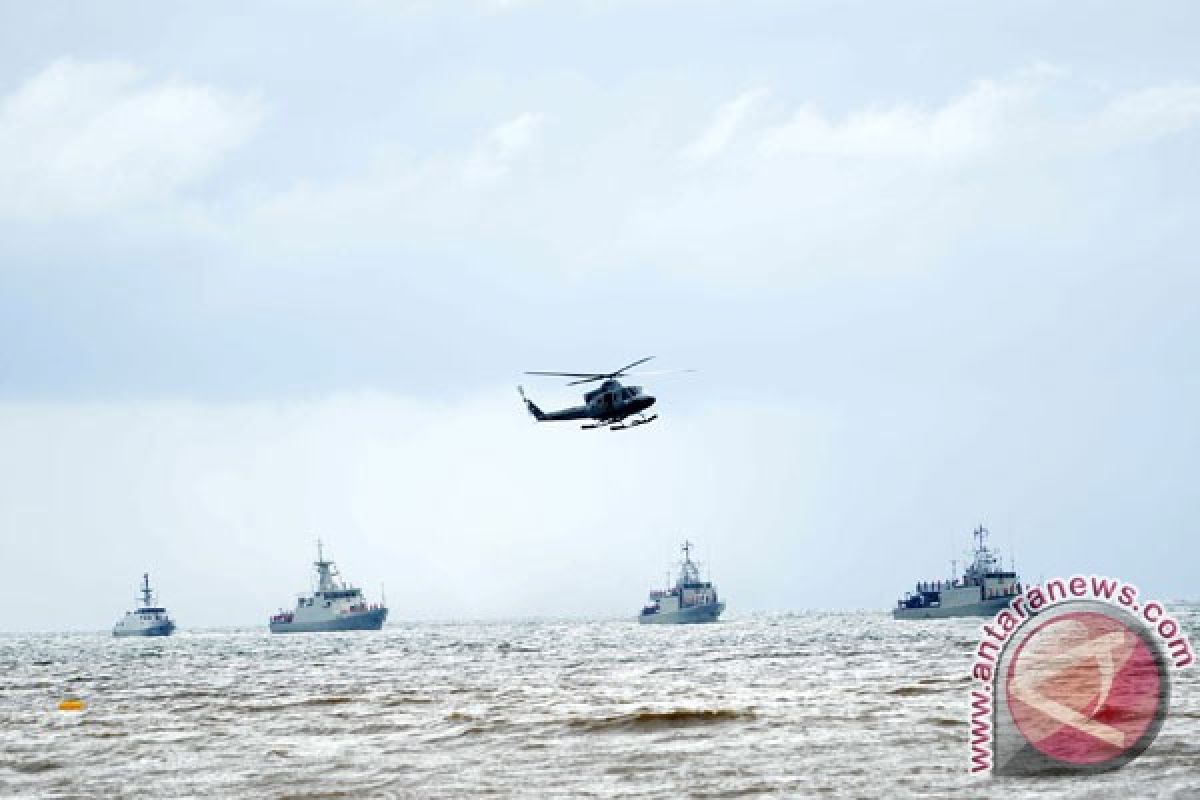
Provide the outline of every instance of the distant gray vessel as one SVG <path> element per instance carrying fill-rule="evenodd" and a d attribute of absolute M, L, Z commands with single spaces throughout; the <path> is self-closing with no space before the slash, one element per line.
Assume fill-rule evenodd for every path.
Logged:
<path fill-rule="evenodd" d="M 318 539 L 318 559 L 314 564 L 318 577 L 316 591 L 298 597 L 296 608 L 292 611 L 281 610 L 270 618 L 269 628 L 272 633 L 315 632 L 359 630 L 381 630 L 389 610 L 382 604 L 368 604 L 360 589 L 335 578 L 338 574 L 333 561 L 324 559 L 322 544 Z"/>
<path fill-rule="evenodd" d="M 988 530 L 980 524 L 974 531 L 976 545 L 972 560 L 961 577 L 945 581 L 920 582 L 898 602 L 892 613 L 895 619 L 924 619 L 980 616 L 992 616 L 1007 605 L 1022 589 L 1016 569 L 1004 570 L 999 555 L 986 545 Z"/>
<path fill-rule="evenodd" d="M 175 629 L 175 623 L 170 619 L 166 609 L 157 605 L 148 580 L 148 574 L 144 572 L 141 602 L 136 609 L 127 613 L 113 628 L 113 636 L 121 637 L 134 636 L 169 636 Z"/>
<path fill-rule="evenodd" d="M 686 540 L 682 546 L 683 556 L 678 577 L 673 588 L 651 591 L 647 605 L 642 610 L 638 619 L 641 624 L 678 624 L 712 622 L 717 620 L 725 607 L 725 603 L 719 600 L 716 586 L 710 582 L 701 580 L 698 567 L 690 558 L 691 543 Z"/>

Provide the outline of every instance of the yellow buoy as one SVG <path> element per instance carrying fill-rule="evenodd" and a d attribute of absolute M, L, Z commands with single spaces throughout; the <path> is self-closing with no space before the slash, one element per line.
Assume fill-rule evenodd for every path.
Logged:
<path fill-rule="evenodd" d="M 76 699 L 64 699 L 58 703 L 58 709 L 62 711 L 80 711 L 84 710 L 86 706 L 83 700 Z"/>

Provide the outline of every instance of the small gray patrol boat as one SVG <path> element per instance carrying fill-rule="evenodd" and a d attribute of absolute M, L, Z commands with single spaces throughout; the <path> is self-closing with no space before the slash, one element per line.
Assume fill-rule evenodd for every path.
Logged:
<path fill-rule="evenodd" d="M 987 546 L 986 541 L 989 531 L 980 524 L 973 533 L 976 543 L 972 559 L 961 577 L 943 581 L 917 582 L 914 591 L 908 592 L 898 602 L 892 613 L 895 619 L 925 619 L 980 616 L 985 617 L 994 615 L 1021 592 L 1021 583 L 1015 568 L 1004 570 L 999 554 Z"/>
<path fill-rule="evenodd" d="M 725 603 L 719 600 L 717 590 L 713 583 L 701 580 L 698 565 L 689 558 L 693 545 L 686 540 L 682 546 L 683 556 L 678 577 L 673 588 L 651 591 L 648 602 L 639 615 L 638 620 L 640 624 L 679 624 L 713 622 L 717 620 L 725 607 Z"/>
<path fill-rule="evenodd" d="M 314 563 L 317 573 L 317 587 L 312 593 L 298 596 L 296 608 L 292 611 L 281 610 L 270 618 L 269 628 L 272 633 L 317 632 L 381 629 L 389 611 L 384 604 L 368 604 L 360 589 L 335 578 L 339 575 L 332 560 L 324 559 L 322 543 L 318 539 L 318 559 Z"/>
<path fill-rule="evenodd" d="M 143 585 L 139 592 L 142 596 L 140 605 L 135 609 L 126 613 L 122 619 L 117 622 L 112 631 L 114 637 L 142 636 L 169 636 L 175 629 L 175 624 L 164 607 L 156 605 L 155 597 L 148 580 L 148 573 L 144 573 Z"/>

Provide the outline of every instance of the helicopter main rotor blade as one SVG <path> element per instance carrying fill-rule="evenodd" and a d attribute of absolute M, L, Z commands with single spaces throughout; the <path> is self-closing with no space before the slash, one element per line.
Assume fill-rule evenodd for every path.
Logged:
<path fill-rule="evenodd" d="M 601 373 L 579 373 L 561 372 L 539 371 L 527 371 L 523 374 L 532 375 L 562 377 L 591 378 L 601 378 L 606 376 Z"/>
<path fill-rule="evenodd" d="M 638 360 L 609 374 L 608 377 L 616 377 L 621 375 L 632 368 L 655 358 L 655 356 L 650 356 Z"/>
<path fill-rule="evenodd" d="M 622 376 L 629 370 L 656 357 L 650 356 L 635 361 L 615 371 L 608 373 L 583 373 L 548 371 L 527 371 L 523 374 L 540 376 L 561 377 L 567 377 L 577 379 L 566 384 L 570 386 L 586 383 L 611 379 Z"/>
<path fill-rule="evenodd" d="M 639 371 L 627 373 L 623 373 L 624 376 L 629 377 L 657 376 L 690 373 L 695 373 L 699 371 L 695 369 L 679 369 L 677 370 L 666 370 L 644 371 Z"/>

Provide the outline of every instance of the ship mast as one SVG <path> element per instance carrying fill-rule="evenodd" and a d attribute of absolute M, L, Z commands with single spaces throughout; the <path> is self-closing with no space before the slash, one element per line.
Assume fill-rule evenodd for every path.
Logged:
<path fill-rule="evenodd" d="M 690 560 L 690 551 L 694 546 L 686 538 L 682 548 L 684 554 L 684 558 L 681 564 L 680 584 L 699 582 L 699 572 L 695 564 Z"/>
<path fill-rule="evenodd" d="M 148 607 L 152 605 L 152 591 L 149 584 L 148 577 L 148 573 L 144 573 L 143 580 L 143 587 L 140 591 L 143 598 L 143 607 Z"/>
<path fill-rule="evenodd" d="M 324 559 L 323 554 L 323 546 L 319 537 L 317 541 L 318 547 L 318 558 L 314 565 L 316 567 L 318 575 L 318 591 L 321 592 L 331 591 L 336 588 L 332 577 L 334 573 L 333 567 L 334 561 Z"/>
<path fill-rule="evenodd" d="M 1002 569 L 1002 563 L 997 565 L 997 558 L 985 543 L 990 532 L 981 523 L 975 530 L 973 535 L 977 541 L 975 553 L 975 568 L 981 575 L 990 571 L 994 568 Z"/>

